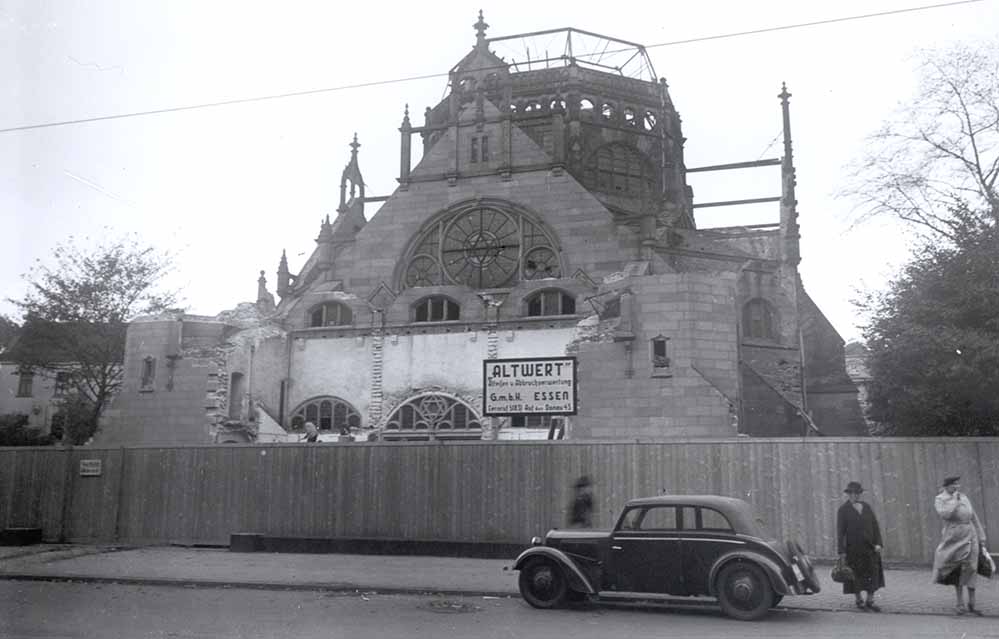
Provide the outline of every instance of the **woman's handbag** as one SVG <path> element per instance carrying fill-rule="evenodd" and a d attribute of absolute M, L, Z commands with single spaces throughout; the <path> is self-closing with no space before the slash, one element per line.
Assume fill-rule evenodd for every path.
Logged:
<path fill-rule="evenodd" d="M 845 563 L 843 559 L 839 559 L 832 571 L 831 577 L 834 582 L 843 583 L 853 582 L 855 579 L 855 575 L 852 569 L 847 565 Z"/>
<path fill-rule="evenodd" d="M 996 571 L 996 567 L 994 562 L 984 546 L 980 546 L 978 560 L 977 573 L 983 577 L 990 578 L 994 576 Z"/>

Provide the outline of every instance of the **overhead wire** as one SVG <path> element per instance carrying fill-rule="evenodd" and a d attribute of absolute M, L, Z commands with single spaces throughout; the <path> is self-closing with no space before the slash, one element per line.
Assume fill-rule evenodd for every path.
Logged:
<path fill-rule="evenodd" d="M 380 80 L 329 87 L 225 100 L 188 105 L 67 120 L 0 128 L 0 134 L 123 119 L 188 111 L 313 95 L 446 77 L 450 73 L 431 73 L 384 80 Z M 949 2 L 814 21 L 699 37 L 659 43 L 645 46 L 646 50 L 656 48 L 754 35 L 785 30 L 810 27 L 885 16 L 984 2 L 986 0 L 955 0 Z M 626 50 L 622 49 L 617 51 L 601 51 L 600 56 Z M 598 55 L 591 53 L 575 56 L 580 57 Z"/>

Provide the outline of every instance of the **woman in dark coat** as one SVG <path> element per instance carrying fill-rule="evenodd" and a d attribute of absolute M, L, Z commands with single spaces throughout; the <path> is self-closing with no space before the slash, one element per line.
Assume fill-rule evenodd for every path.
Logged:
<path fill-rule="evenodd" d="M 850 497 L 839 509 L 837 515 L 837 542 L 839 557 L 852 569 L 856 580 L 843 583 L 843 594 L 854 594 L 857 608 L 866 611 L 880 612 L 880 607 L 874 603 L 874 592 L 885 585 L 883 569 L 881 560 L 882 538 L 878 522 L 869 504 L 860 500 L 863 489 L 859 482 L 851 481 L 844 492 Z M 862 593 L 866 593 L 866 602 L 862 597 Z"/>

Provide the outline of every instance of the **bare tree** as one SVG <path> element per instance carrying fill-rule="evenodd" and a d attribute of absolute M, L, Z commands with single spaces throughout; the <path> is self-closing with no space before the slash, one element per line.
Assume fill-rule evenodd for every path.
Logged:
<path fill-rule="evenodd" d="M 919 51 L 921 78 L 918 91 L 878 132 L 869 137 L 867 151 L 853 172 L 842 194 L 858 200 L 858 222 L 877 216 L 892 216 L 909 224 L 924 235 L 953 241 L 968 220 L 954 212 L 972 212 L 983 225 L 995 225 L 999 219 L 999 194 L 996 187 L 999 174 L 999 42 L 979 45 L 959 44 L 946 49 Z"/>

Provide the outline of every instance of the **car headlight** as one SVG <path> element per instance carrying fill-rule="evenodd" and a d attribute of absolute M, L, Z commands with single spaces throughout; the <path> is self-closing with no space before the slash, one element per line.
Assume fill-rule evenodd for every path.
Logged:
<path fill-rule="evenodd" d="M 532 537 L 531 542 L 532 546 L 539 546 L 544 545 L 544 538 L 536 536 Z"/>

